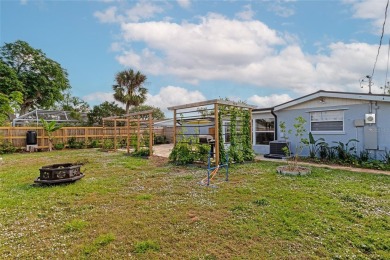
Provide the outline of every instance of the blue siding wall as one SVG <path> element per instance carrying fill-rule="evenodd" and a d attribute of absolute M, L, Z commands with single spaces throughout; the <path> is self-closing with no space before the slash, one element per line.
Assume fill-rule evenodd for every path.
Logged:
<path fill-rule="evenodd" d="M 293 126 L 296 117 L 301 116 L 307 120 L 306 127 L 307 132 L 303 137 L 307 139 L 310 129 L 310 111 L 325 111 L 329 109 L 339 109 L 344 111 L 344 133 L 315 134 L 313 133 L 315 139 L 322 138 L 331 146 L 336 146 L 335 142 L 341 142 L 345 143 L 354 138 L 360 140 L 356 145 L 358 154 L 364 150 L 364 138 L 363 127 L 355 127 L 354 120 L 360 119 L 364 120 L 366 114 L 370 113 L 370 103 L 365 104 L 340 106 L 297 109 L 276 111 L 278 118 L 278 126 L 280 125 L 280 122 L 285 121 L 287 129 L 291 129 L 294 132 L 288 136 L 292 144 L 292 149 L 295 153 L 295 147 L 299 140 L 294 136 L 295 130 Z M 372 107 L 372 113 L 376 114 L 376 125 L 378 129 L 378 150 L 368 150 L 374 158 L 381 159 L 384 151 L 386 148 L 390 152 L 390 104 L 385 102 L 378 102 L 377 105 L 373 104 Z M 303 157 L 309 154 L 309 147 L 305 147 L 302 153 Z M 280 126 L 278 129 L 278 140 L 283 140 L 280 130 Z"/>

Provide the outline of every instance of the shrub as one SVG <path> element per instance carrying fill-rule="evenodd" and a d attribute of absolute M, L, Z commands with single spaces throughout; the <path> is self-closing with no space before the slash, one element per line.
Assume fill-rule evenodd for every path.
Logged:
<path fill-rule="evenodd" d="M 150 154 L 150 152 L 148 148 L 142 148 L 137 151 L 134 151 L 131 155 L 136 157 L 140 157 L 149 156 Z"/>
<path fill-rule="evenodd" d="M 97 148 L 101 146 L 100 142 L 98 142 L 100 141 L 95 139 L 93 140 L 89 140 L 89 142 L 88 147 L 91 148 Z"/>
<path fill-rule="evenodd" d="M 114 144 L 113 140 L 109 139 L 106 139 L 103 141 L 102 148 L 106 150 L 113 149 L 114 149 Z"/>
<path fill-rule="evenodd" d="M 202 162 L 207 162 L 211 147 L 209 144 L 198 144 L 197 146 L 198 150 L 197 152 L 198 158 L 196 159 Z"/>
<path fill-rule="evenodd" d="M 171 154 L 169 156 L 169 160 L 177 164 L 178 165 L 184 165 L 193 163 L 195 161 L 195 157 L 191 150 L 191 146 L 189 143 L 183 142 L 178 142 L 172 150 Z"/>
<path fill-rule="evenodd" d="M 154 136 L 154 144 L 165 144 L 167 142 L 166 137 L 167 136 Z"/>
<path fill-rule="evenodd" d="M 84 142 L 81 142 L 77 141 L 76 137 L 72 137 L 68 139 L 68 148 L 73 149 L 79 149 L 83 148 L 84 144 Z"/>
<path fill-rule="evenodd" d="M 5 141 L 0 143 L 0 154 L 3 154 L 12 153 L 16 152 L 17 148 L 10 142 L 9 141 Z"/>
<path fill-rule="evenodd" d="M 54 144 L 54 149 L 56 150 L 60 150 L 64 149 L 65 145 L 64 143 L 58 143 Z"/>

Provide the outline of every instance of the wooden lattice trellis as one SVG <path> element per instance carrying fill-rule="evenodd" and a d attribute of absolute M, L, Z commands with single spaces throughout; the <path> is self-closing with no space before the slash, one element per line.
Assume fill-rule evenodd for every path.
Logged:
<path fill-rule="evenodd" d="M 147 147 L 149 150 L 149 154 L 152 155 L 153 153 L 153 110 L 146 110 L 148 111 L 137 112 L 128 114 L 121 116 L 116 116 L 103 118 L 103 140 L 105 135 L 114 137 L 114 150 L 117 150 L 117 144 L 118 138 L 126 138 L 126 148 L 128 153 L 130 153 L 131 141 L 136 139 L 136 146 L 133 148 L 137 151 L 143 148 Z M 146 140 L 145 133 L 148 138 L 148 144 L 146 145 L 144 141 Z M 118 127 L 118 124 L 126 127 Z"/>

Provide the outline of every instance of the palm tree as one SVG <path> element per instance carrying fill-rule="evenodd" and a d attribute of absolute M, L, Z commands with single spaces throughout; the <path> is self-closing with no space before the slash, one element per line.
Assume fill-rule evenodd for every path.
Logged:
<path fill-rule="evenodd" d="M 117 73 L 115 79 L 117 84 L 113 85 L 114 95 L 114 99 L 126 105 L 126 115 L 129 111 L 131 105 L 135 107 L 140 105 L 146 101 L 146 95 L 148 91 L 143 85 L 146 83 L 147 77 L 138 71 L 136 73 L 131 69 Z"/>
<path fill-rule="evenodd" d="M 54 132 L 62 128 L 62 124 L 58 125 L 57 122 L 54 121 L 48 122 L 41 118 L 41 121 L 43 129 L 45 130 L 48 136 L 49 147 L 49 151 L 52 151 L 53 141 L 53 135 L 52 137 L 53 132 Z"/>

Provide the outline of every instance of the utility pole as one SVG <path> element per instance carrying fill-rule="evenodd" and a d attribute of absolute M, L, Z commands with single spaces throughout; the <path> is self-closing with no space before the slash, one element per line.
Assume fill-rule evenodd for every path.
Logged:
<path fill-rule="evenodd" d="M 385 86 L 380 88 L 384 90 L 383 94 L 386 95 L 386 94 L 390 94 L 389 90 L 390 92 L 390 83 L 388 80 L 385 85 L 383 85 Z"/>
<path fill-rule="evenodd" d="M 372 94 L 371 89 L 373 84 L 372 79 L 372 77 L 368 75 L 364 78 L 360 80 L 361 89 L 362 87 L 363 89 L 362 82 L 365 82 L 366 77 L 368 79 L 368 84 L 369 90 L 368 94 Z"/>

